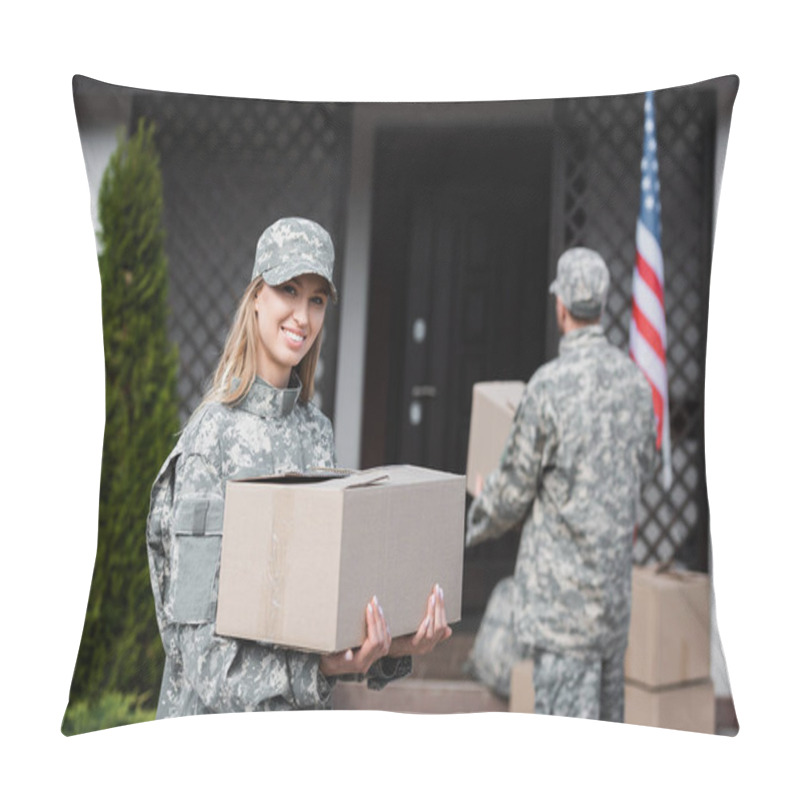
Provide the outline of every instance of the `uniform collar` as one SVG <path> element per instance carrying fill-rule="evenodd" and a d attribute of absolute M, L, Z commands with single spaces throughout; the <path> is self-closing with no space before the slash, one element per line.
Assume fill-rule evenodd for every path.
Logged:
<path fill-rule="evenodd" d="M 238 405 L 240 409 L 262 417 L 285 417 L 292 413 L 294 409 L 302 389 L 302 384 L 296 373 L 292 372 L 288 388 L 282 389 L 277 389 L 256 375 L 256 377 L 249 391 Z"/>
<path fill-rule="evenodd" d="M 586 326 L 573 330 L 568 333 L 563 335 L 559 343 L 559 356 L 578 348 L 597 344 L 607 341 L 601 324 L 595 324 Z"/>

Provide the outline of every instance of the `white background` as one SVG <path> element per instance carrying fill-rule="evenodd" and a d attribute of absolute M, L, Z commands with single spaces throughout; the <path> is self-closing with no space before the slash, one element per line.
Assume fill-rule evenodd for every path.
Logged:
<path fill-rule="evenodd" d="M 771 795 L 794 778 L 797 658 L 794 581 L 797 561 L 795 374 L 798 357 L 791 338 L 798 302 L 794 141 L 796 113 L 795 26 L 772 0 L 757 4 L 759 17 L 728 16 L 723 3 L 554 2 L 548 9 L 502 0 L 486 4 L 405 2 L 386 9 L 379 3 L 186 4 L 180 13 L 164 2 L 92 3 L 38 4 L 4 12 L 2 60 L 4 231 L 2 305 L 3 498 L 2 667 L 5 786 L 19 784 L 24 796 L 63 791 L 80 796 L 237 792 L 246 783 L 260 794 L 456 795 L 601 792 L 605 794 L 702 797 L 718 792 Z M 723 180 L 712 275 L 706 401 L 708 479 L 718 621 L 741 731 L 732 738 L 525 715 L 415 716 L 361 712 L 244 715 L 153 723 L 67 738 L 59 734 L 83 623 L 95 551 L 104 401 L 100 290 L 86 178 L 73 106 L 70 80 L 75 73 L 112 83 L 162 90 L 293 100 L 487 100 L 639 92 L 735 73 L 740 77 Z"/>

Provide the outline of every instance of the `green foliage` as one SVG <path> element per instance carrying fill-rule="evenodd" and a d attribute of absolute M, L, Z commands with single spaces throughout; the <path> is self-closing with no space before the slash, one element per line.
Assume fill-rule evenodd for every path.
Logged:
<path fill-rule="evenodd" d="M 115 692 L 101 695 L 97 701 L 79 700 L 70 705 L 65 715 L 61 730 L 64 735 L 69 736 L 140 722 L 155 720 L 155 710 L 144 707 L 143 698 L 132 695 L 125 695 Z"/>
<path fill-rule="evenodd" d="M 106 378 L 106 415 L 100 489 L 97 552 L 83 634 L 70 693 L 70 705 L 80 700 L 96 701 L 110 691 L 157 698 L 164 657 L 156 622 L 147 560 L 145 531 L 151 485 L 179 430 L 177 391 L 177 352 L 167 339 L 167 262 L 164 250 L 162 183 L 153 127 L 140 120 L 136 132 L 126 141 L 122 136 L 103 176 L 98 205 L 101 226 L 99 264 L 102 287 L 102 309 Z"/>

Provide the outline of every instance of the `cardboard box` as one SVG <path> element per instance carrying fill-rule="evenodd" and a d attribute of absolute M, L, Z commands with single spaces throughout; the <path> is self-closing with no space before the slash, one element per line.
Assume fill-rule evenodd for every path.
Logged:
<path fill-rule="evenodd" d="M 696 572 L 662 571 L 656 566 L 635 566 L 632 575 L 632 603 L 629 641 L 625 662 L 625 676 L 629 679 L 652 688 L 673 685 L 706 678 L 710 676 L 710 591 L 708 575 Z"/>
<path fill-rule="evenodd" d="M 525 383 L 518 381 L 487 382 L 473 384 L 472 404 L 468 448 L 466 483 L 467 490 L 473 497 L 477 495 L 477 476 L 481 475 L 484 479 L 497 468 L 510 431 L 514 415 L 525 387 Z"/>
<path fill-rule="evenodd" d="M 659 689 L 652 689 L 627 681 L 625 685 L 625 710 L 624 721 L 627 723 L 705 733 L 715 733 L 715 695 L 712 681 L 708 679 L 698 682 Z M 535 691 L 533 683 L 533 660 L 526 659 L 516 663 L 512 668 L 510 682 L 509 711 L 519 713 L 534 713 L 535 703 Z"/>
<path fill-rule="evenodd" d="M 533 659 L 525 659 L 518 662 L 512 667 L 510 680 L 509 711 L 521 713 L 534 713 L 535 701 L 535 696 L 533 682 Z"/>
<path fill-rule="evenodd" d="M 299 475 L 230 481 L 226 490 L 216 630 L 221 634 L 320 652 L 338 651 L 361 645 L 366 633 L 365 609 L 371 597 L 377 595 L 393 637 L 415 632 L 424 616 L 426 601 L 435 582 L 443 587 L 448 623 L 460 620 L 462 591 L 465 477 L 413 466 L 391 466 L 340 477 Z"/>
<path fill-rule="evenodd" d="M 715 733 L 715 696 L 713 683 L 709 678 L 703 681 L 656 689 L 650 689 L 642 685 L 627 681 L 625 685 L 625 712 L 624 721 L 627 723 L 702 733 Z"/>

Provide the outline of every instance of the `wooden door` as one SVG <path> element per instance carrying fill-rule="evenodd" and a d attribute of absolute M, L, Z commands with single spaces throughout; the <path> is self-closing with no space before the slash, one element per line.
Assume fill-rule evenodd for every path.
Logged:
<path fill-rule="evenodd" d="M 488 380 L 527 380 L 544 358 L 547 292 L 550 192 L 550 136 L 545 130 L 521 129 L 489 131 L 388 132 L 379 139 L 376 157 L 366 375 L 362 437 L 362 467 L 406 462 L 459 473 L 465 473 L 473 383 Z M 513 534 L 466 552 L 463 605 L 465 615 L 481 612 L 496 581 L 513 571 L 519 534 Z"/>
<path fill-rule="evenodd" d="M 467 186 L 424 193 L 412 202 L 402 366 L 395 451 L 397 460 L 455 472 L 465 472 L 472 390 L 475 381 L 526 379 L 541 360 L 544 334 L 533 324 L 542 298 L 536 296 L 537 273 L 529 267 L 533 246 L 525 232 L 524 203 L 518 192 L 486 193 Z"/>

